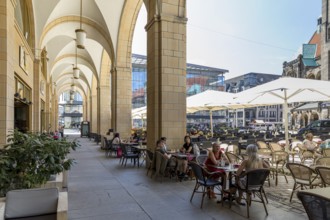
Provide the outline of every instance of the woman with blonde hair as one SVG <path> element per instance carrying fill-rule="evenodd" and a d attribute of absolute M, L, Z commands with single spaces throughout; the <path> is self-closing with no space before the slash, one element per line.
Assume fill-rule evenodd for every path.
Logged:
<path fill-rule="evenodd" d="M 237 185 L 241 188 L 245 188 L 246 182 L 246 178 L 239 178 L 240 175 L 244 172 L 256 169 L 267 168 L 269 168 L 269 164 L 265 161 L 262 159 L 258 157 L 257 153 L 258 149 L 257 145 L 253 144 L 251 144 L 247 146 L 246 150 L 247 156 L 248 154 L 248 159 L 244 160 L 237 171 L 237 173 L 236 173 L 238 178 L 236 180 Z M 239 191 L 239 196 L 236 200 L 237 203 L 241 205 L 246 205 L 243 203 L 241 203 L 242 193 L 243 192 Z"/>
<path fill-rule="evenodd" d="M 220 168 L 218 168 L 221 164 L 221 160 L 225 157 L 220 148 L 220 144 L 218 143 L 213 143 L 212 146 L 212 150 L 210 150 L 208 154 L 208 158 L 206 159 L 205 164 L 206 167 L 209 172 L 214 172 L 216 173 L 209 177 L 210 178 L 218 180 L 220 177 L 221 179 L 223 189 L 225 189 L 226 183 L 226 174 L 224 170 Z M 214 198 L 216 198 L 214 191 L 210 188 L 208 188 L 208 191 L 209 197 Z"/>

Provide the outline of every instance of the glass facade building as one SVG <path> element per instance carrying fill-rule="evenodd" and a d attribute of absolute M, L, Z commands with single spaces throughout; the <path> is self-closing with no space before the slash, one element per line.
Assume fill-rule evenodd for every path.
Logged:
<path fill-rule="evenodd" d="M 224 80 L 224 74 L 229 70 L 216 68 L 187 63 L 187 84 L 186 89 L 187 97 L 207 90 L 213 90 L 224 91 L 225 87 Z M 146 106 L 147 100 L 146 90 L 147 74 L 147 56 L 134 54 L 132 56 L 132 105 L 133 109 L 141 107 Z"/>

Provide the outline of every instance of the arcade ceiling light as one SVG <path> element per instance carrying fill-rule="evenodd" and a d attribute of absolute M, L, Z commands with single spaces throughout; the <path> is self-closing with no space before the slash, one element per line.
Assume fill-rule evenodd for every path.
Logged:
<path fill-rule="evenodd" d="M 80 49 L 84 49 L 85 48 L 84 44 L 86 37 L 86 31 L 82 29 L 82 0 L 80 0 L 80 28 L 75 30 L 76 36 L 77 47 Z"/>

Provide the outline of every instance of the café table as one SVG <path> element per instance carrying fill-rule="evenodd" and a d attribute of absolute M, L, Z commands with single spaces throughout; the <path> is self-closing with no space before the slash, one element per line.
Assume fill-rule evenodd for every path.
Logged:
<path fill-rule="evenodd" d="M 146 155 L 147 147 L 146 145 L 138 145 L 134 144 L 130 146 L 135 149 L 135 151 L 139 152 L 141 158 L 142 155 L 143 158 L 142 163 L 141 161 L 140 166 L 143 165 L 143 164 L 145 160 Z"/>
<path fill-rule="evenodd" d="M 329 187 L 323 187 L 325 188 L 321 188 L 307 189 L 303 191 L 305 192 L 309 192 L 319 196 L 325 197 L 329 199 L 330 199 L 330 191 Z"/>
<path fill-rule="evenodd" d="M 228 194 L 229 199 L 235 198 L 235 194 L 234 196 L 230 190 L 230 187 L 233 186 L 232 177 L 233 179 L 233 174 L 237 172 L 239 166 L 231 164 L 224 166 L 217 166 L 218 169 L 221 169 L 225 171 L 226 175 L 226 179 L 228 179 L 229 187 L 227 187 L 227 183 L 226 182 L 224 192 Z M 218 204 L 221 201 L 217 201 Z"/>
<path fill-rule="evenodd" d="M 231 164 L 224 166 L 217 166 L 218 169 L 221 169 L 225 171 L 227 179 L 229 179 L 229 186 L 233 185 L 232 181 L 232 177 L 233 173 L 237 173 L 235 172 L 237 171 L 239 166 Z"/>
<path fill-rule="evenodd" d="M 186 159 L 191 160 L 195 158 L 196 156 L 193 154 L 188 153 L 174 152 L 176 153 L 171 153 L 172 156 L 177 158 L 180 159 Z"/>

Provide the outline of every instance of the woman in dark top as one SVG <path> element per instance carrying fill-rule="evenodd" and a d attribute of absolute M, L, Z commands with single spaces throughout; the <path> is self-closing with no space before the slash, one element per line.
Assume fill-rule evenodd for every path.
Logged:
<path fill-rule="evenodd" d="M 194 153 L 193 150 L 193 143 L 192 145 L 190 136 L 185 136 L 184 140 L 185 142 L 180 150 L 180 152 L 184 153 L 188 153 L 192 154 Z"/>

